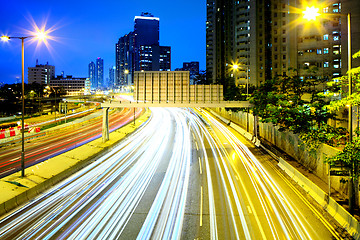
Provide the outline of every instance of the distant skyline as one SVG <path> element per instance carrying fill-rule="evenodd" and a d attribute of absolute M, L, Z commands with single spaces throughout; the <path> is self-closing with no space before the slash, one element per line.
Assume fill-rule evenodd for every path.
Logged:
<path fill-rule="evenodd" d="M 25 40 L 25 79 L 27 83 L 27 68 L 35 66 L 37 58 L 40 64 L 48 63 L 55 66 L 56 75 L 60 75 L 63 70 L 66 75 L 72 75 L 76 77 L 88 77 L 88 64 L 100 57 L 104 60 L 104 69 L 108 69 L 115 64 L 115 45 L 119 38 L 133 30 L 135 16 L 139 16 L 143 12 L 149 12 L 160 19 L 160 45 L 172 47 L 172 65 L 170 69 L 181 68 L 183 62 L 200 61 L 200 69 L 205 70 L 206 30 L 206 1 L 177 0 L 173 1 L 155 0 L 151 1 L 139 0 L 135 2 L 122 0 L 116 1 L 96 1 L 92 0 L 86 1 L 81 0 L 77 1 L 48 1 L 40 0 L 34 1 L 16 0 L 3 2 L 0 9 L 0 35 L 19 36 L 28 36 L 27 30 L 33 30 L 31 23 L 33 21 L 40 27 L 46 23 L 46 29 L 55 28 L 49 35 L 54 37 L 54 40 L 49 40 L 50 52 L 43 43 L 39 44 L 28 39 Z M 21 80 L 21 40 L 14 39 L 5 43 L 0 41 L 0 82 L 14 83 L 17 77 Z M 108 78 L 108 71 L 104 71 L 104 79 Z"/>

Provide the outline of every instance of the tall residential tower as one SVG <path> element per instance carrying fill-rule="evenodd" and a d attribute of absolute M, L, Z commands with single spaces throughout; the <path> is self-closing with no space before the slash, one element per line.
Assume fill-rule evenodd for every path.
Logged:
<path fill-rule="evenodd" d="M 207 72 L 213 82 L 221 81 L 227 77 L 233 76 L 238 84 L 246 84 L 247 80 L 251 84 L 256 85 L 265 80 L 278 75 L 288 74 L 290 68 L 297 70 L 302 77 L 308 76 L 309 69 L 313 69 L 318 77 L 331 78 L 346 74 L 347 66 L 347 22 L 346 17 L 347 13 L 351 12 L 351 33 L 352 39 L 359 39 L 360 9 L 360 0 L 336 0 L 318 1 L 318 7 L 324 18 L 318 18 L 315 23 L 306 23 L 302 17 L 302 12 L 306 6 L 300 5 L 306 1 L 260 0 L 249 1 L 245 0 L 234 1 L 226 0 L 207 0 L 206 49 Z M 352 54 L 360 49 L 359 42 L 352 41 Z M 235 63 L 239 65 L 239 70 L 235 71 L 230 67 Z M 353 60 L 353 65 L 358 66 L 360 60 Z"/>
<path fill-rule="evenodd" d="M 103 58 L 102 60 L 99 56 L 96 60 L 96 77 L 97 87 L 99 88 L 104 86 L 104 63 Z"/>
<path fill-rule="evenodd" d="M 91 89 L 95 89 L 97 88 L 96 75 L 96 69 L 95 64 L 92 60 L 89 64 L 89 71 L 88 69 L 89 74 L 88 75 L 90 80 L 91 88 Z"/>

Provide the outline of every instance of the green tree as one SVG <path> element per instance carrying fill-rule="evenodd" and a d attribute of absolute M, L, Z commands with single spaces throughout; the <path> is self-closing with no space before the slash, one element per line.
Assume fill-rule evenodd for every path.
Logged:
<path fill-rule="evenodd" d="M 360 147 L 360 136 L 355 136 L 351 142 L 347 142 L 343 150 L 339 152 L 334 156 L 330 157 L 326 160 L 331 166 L 335 166 L 339 165 L 339 163 L 349 171 L 349 181 L 348 179 L 349 185 L 349 211 L 352 213 L 358 206 L 358 191 L 359 193 L 358 186 L 359 181 Z"/>
<path fill-rule="evenodd" d="M 360 155 L 360 144 L 359 129 L 355 130 L 357 136 L 353 138 L 351 142 L 349 140 L 346 144 L 343 150 L 334 156 L 328 159 L 328 162 L 332 165 L 340 163 L 347 167 L 349 171 L 349 209 L 351 213 L 359 205 L 358 198 L 359 173 Z M 332 111 L 338 111 L 343 108 L 350 104 L 354 107 L 359 107 L 360 103 L 360 67 L 356 67 L 347 72 L 350 73 L 353 91 L 350 95 L 348 94 L 349 82 L 348 75 L 338 78 L 332 79 L 334 80 L 328 84 L 334 90 L 328 95 L 333 96 L 342 96 L 342 98 L 335 101 L 332 101 L 328 107 Z M 360 58 L 360 51 L 353 55 L 353 58 Z"/>
<path fill-rule="evenodd" d="M 271 79 L 268 79 L 257 88 L 249 101 L 254 105 L 253 110 L 254 114 L 260 117 L 262 122 L 270 122 L 280 127 L 279 131 L 291 131 L 295 133 L 306 133 L 310 131 L 315 131 L 325 124 L 329 118 L 333 118 L 336 116 L 329 112 L 325 107 L 328 103 L 325 97 L 322 93 L 323 89 L 319 86 L 323 85 L 328 79 L 319 79 L 315 77 L 311 77 L 301 78 L 296 71 L 291 71 L 290 76 L 277 76 Z"/>

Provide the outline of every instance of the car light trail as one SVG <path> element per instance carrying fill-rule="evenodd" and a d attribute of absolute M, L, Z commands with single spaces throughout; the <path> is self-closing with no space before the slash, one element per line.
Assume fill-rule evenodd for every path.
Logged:
<path fill-rule="evenodd" d="M 224 125 L 204 111 L 199 112 L 189 109 L 154 108 L 148 121 L 108 153 L 35 199 L 9 214 L 0 220 L 0 239 L 118 239 L 136 222 L 136 239 L 183 239 L 185 219 L 189 219 L 187 211 L 189 204 L 197 199 L 198 207 L 194 215 L 196 226 L 201 231 L 208 231 L 208 239 L 312 239 L 321 237 L 291 199 L 248 148 Z M 137 223 L 133 218 L 140 206 L 142 217 Z M 197 177 L 195 184 L 193 192 L 189 195 L 191 181 Z M 200 170 L 192 171 L 196 176 L 191 176 L 191 167 L 198 164 Z M 194 240 L 197 236 L 185 236 Z M 146 198 L 149 202 L 143 205 Z"/>

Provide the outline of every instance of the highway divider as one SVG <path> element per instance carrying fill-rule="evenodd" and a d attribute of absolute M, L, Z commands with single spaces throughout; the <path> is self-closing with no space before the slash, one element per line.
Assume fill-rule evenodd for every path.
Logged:
<path fill-rule="evenodd" d="M 108 142 L 103 143 L 101 138 L 100 138 L 45 161 L 25 169 L 25 177 L 21 179 L 21 171 L 0 179 L 0 216 L 8 213 L 13 209 L 29 201 L 65 178 L 69 176 L 90 163 L 98 157 L 104 154 L 129 134 L 130 134 L 147 121 L 151 114 L 150 110 L 147 110 L 144 114 L 135 120 L 135 126 L 132 121 L 126 125 L 110 133 L 110 138 Z"/>

